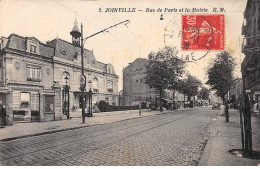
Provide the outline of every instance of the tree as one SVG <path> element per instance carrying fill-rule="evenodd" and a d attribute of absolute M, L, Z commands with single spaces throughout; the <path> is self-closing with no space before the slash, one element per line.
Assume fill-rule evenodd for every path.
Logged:
<path fill-rule="evenodd" d="M 210 91 L 206 88 L 204 87 L 202 87 L 198 93 L 198 98 L 204 100 L 208 100 L 209 98 Z"/>
<path fill-rule="evenodd" d="M 184 95 L 188 95 L 188 98 L 189 102 L 191 97 L 197 95 L 198 93 L 198 89 L 200 85 L 201 87 L 201 81 L 195 77 L 189 74 L 188 74 L 186 78 L 181 80 L 179 84 L 179 90 L 183 92 Z"/>
<path fill-rule="evenodd" d="M 235 65 L 235 61 L 233 57 L 226 51 L 222 51 L 224 52 L 219 53 L 209 69 L 208 70 L 208 80 L 209 81 L 205 82 L 211 86 L 211 90 L 215 90 L 217 95 L 222 98 L 225 108 L 226 122 L 229 122 L 228 103 L 227 96 L 228 92 L 231 88 L 233 84 L 233 79 L 234 81 L 233 74 Z"/>
<path fill-rule="evenodd" d="M 180 60 L 175 57 L 176 55 L 176 48 L 174 48 L 166 46 L 162 49 L 161 49 L 157 52 L 151 52 L 148 56 L 148 57 L 150 61 L 147 66 L 147 70 L 146 74 L 145 83 L 149 85 L 152 88 L 158 89 L 160 98 L 159 103 L 160 107 L 160 111 L 162 111 L 162 92 L 166 89 L 173 89 L 176 87 L 180 77 L 182 76 L 184 65 L 184 63 Z"/>

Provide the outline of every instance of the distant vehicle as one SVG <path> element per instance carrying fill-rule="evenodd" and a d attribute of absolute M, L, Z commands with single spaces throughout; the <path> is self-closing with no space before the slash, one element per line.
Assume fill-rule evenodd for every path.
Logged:
<path fill-rule="evenodd" d="M 213 103 L 212 110 L 220 110 L 220 104 L 216 103 L 214 105 Z"/>

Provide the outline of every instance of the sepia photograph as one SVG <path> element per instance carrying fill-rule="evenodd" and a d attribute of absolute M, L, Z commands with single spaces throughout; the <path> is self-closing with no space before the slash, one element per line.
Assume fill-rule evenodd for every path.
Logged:
<path fill-rule="evenodd" d="M 199 0 L 51 0 L 0 0 L 0 166 L 97 166 L 101 167 L 108 166 L 158 166 L 260 166 L 260 0 L 217 0 L 213 1 Z"/>

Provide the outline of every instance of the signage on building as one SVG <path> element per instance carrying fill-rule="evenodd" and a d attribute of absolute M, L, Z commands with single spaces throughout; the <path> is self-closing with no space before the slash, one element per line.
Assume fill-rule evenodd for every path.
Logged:
<path fill-rule="evenodd" d="M 80 75 L 80 87 L 81 89 L 85 89 L 86 85 L 86 76 L 84 75 Z"/>

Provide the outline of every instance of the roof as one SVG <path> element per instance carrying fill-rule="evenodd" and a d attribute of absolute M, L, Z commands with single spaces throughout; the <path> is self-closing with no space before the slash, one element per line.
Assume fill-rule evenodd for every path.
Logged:
<path fill-rule="evenodd" d="M 37 39 L 34 37 L 23 37 L 19 35 L 13 34 L 11 34 L 8 38 L 7 46 L 6 47 L 17 50 L 26 52 L 26 40 L 29 39 L 40 42 L 39 43 L 39 49 L 40 55 L 48 57 L 52 57 L 54 54 L 54 49 L 52 47 L 42 43 Z"/>
<path fill-rule="evenodd" d="M 79 30 L 77 21 L 75 21 L 74 24 L 74 26 L 71 32 L 72 32 L 76 33 L 81 34 Z"/>
<path fill-rule="evenodd" d="M 39 43 L 39 55 L 44 56 L 51 58 L 54 56 L 56 56 L 67 60 L 74 61 L 75 55 L 76 54 L 80 55 L 81 51 L 81 47 L 75 46 L 71 43 L 64 40 L 58 38 L 54 39 L 51 41 L 49 41 L 45 44 L 39 41 L 37 38 L 33 37 L 24 37 L 16 34 L 12 34 L 8 37 L 8 41 L 6 47 L 8 48 L 26 52 L 26 48 L 27 39 L 29 39 L 35 41 Z M 87 63 L 84 64 L 86 64 L 93 68 L 95 68 L 107 73 L 108 68 L 111 67 L 113 69 L 111 74 L 115 74 L 113 66 L 111 64 L 107 64 L 97 61 L 94 55 L 93 51 L 88 50 L 84 48 L 84 56 L 87 57 Z"/>
<path fill-rule="evenodd" d="M 150 60 L 143 58 L 137 58 L 136 60 L 130 63 L 129 64 L 128 66 L 123 69 L 124 73 L 131 74 L 136 74 L 137 72 L 135 71 L 137 67 L 139 70 L 141 67 L 143 71 L 144 70 L 146 69 L 146 65 L 149 65 L 147 64 L 151 61 Z M 138 73 L 140 73 L 139 71 Z"/>
<path fill-rule="evenodd" d="M 55 56 L 66 59 L 72 61 L 74 60 L 76 54 L 80 54 L 81 52 L 81 48 L 72 44 L 72 43 L 66 41 L 58 38 L 56 38 L 49 42 L 47 42 L 47 44 L 55 48 Z M 87 63 L 85 64 L 90 64 L 90 67 L 94 67 L 95 68 L 100 69 L 105 72 L 106 72 L 106 66 L 107 64 L 97 61 L 94 55 L 93 51 L 92 51 L 85 49 L 84 50 L 84 56 L 87 57 Z"/>

